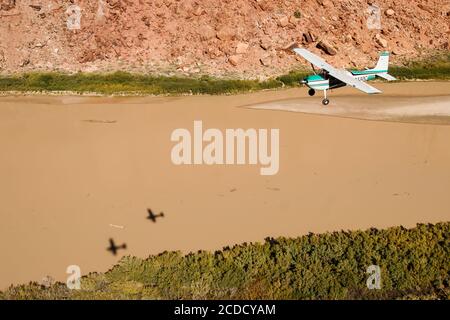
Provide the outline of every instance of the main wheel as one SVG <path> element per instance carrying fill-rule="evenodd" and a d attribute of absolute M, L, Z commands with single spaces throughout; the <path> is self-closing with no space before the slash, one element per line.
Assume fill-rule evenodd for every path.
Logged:
<path fill-rule="evenodd" d="M 322 102 L 322 104 L 326 106 L 327 105 L 328 105 L 330 101 L 328 99 L 324 99 Z"/>
<path fill-rule="evenodd" d="M 309 96 L 314 96 L 315 94 L 315 90 L 314 89 L 310 89 L 308 92 Z"/>

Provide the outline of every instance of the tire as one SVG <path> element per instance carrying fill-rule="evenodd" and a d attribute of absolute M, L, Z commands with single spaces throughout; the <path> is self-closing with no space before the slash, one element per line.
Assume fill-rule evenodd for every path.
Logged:
<path fill-rule="evenodd" d="M 323 105 L 327 106 L 329 103 L 330 102 L 329 99 L 324 99 L 322 102 Z"/>
<path fill-rule="evenodd" d="M 310 89 L 308 92 L 309 96 L 314 96 L 315 94 L 315 90 L 314 89 Z"/>

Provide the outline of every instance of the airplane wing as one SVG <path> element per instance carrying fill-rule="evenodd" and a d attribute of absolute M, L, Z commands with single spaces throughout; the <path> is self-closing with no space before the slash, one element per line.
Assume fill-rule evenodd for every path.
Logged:
<path fill-rule="evenodd" d="M 339 80 L 346 83 L 346 84 L 366 93 L 370 94 L 381 93 L 381 91 L 363 82 L 356 79 L 342 71 L 335 68 L 326 62 L 321 58 L 305 49 L 301 48 L 293 48 L 293 51 L 317 67 L 326 70 L 330 75 Z"/>

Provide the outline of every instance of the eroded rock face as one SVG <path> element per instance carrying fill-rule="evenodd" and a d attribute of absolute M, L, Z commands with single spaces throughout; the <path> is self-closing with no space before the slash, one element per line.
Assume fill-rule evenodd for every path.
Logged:
<path fill-rule="evenodd" d="M 8 11 L 9 10 L 14 9 L 16 4 L 16 0 L 0 0 L 0 10 Z"/>
<path fill-rule="evenodd" d="M 422 0 L 379 0 L 375 3 L 380 9 L 381 29 L 369 29 L 367 24 L 368 14 L 368 0 L 357 0 L 333 2 L 326 0 L 310 0 L 301 2 L 274 0 L 104 0 L 45 0 L 28 1 L 0 0 L 0 73 L 7 73 L 38 70 L 85 71 L 105 71 L 118 70 L 166 74 L 181 73 L 187 74 L 200 72 L 218 76 L 235 75 L 256 78 L 275 76 L 307 63 L 282 49 L 292 42 L 296 42 L 327 59 L 332 64 L 364 67 L 373 65 L 377 57 L 377 51 L 388 50 L 395 52 L 394 60 L 417 57 L 422 52 L 438 49 L 447 50 L 449 41 L 448 5 L 447 0 L 428 0 L 425 5 Z"/>
<path fill-rule="evenodd" d="M 322 40 L 317 44 L 317 48 L 321 49 L 321 50 L 327 54 L 332 56 L 336 55 L 338 51 L 337 50 L 335 47 L 328 42 L 324 40 Z"/>

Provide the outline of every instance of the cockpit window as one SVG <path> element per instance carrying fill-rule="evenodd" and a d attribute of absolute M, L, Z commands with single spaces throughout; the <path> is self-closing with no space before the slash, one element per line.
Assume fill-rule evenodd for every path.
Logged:
<path fill-rule="evenodd" d="M 322 69 L 321 69 L 319 73 L 325 80 L 328 80 L 329 76 L 328 72 L 326 70 Z"/>

